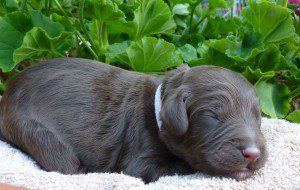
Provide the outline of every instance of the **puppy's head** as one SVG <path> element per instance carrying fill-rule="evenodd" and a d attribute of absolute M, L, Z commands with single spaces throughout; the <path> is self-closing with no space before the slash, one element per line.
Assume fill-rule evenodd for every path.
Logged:
<path fill-rule="evenodd" d="M 187 161 L 194 169 L 213 175 L 218 175 L 230 177 L 240 180 L 246 179 L 265 164 L 267 155 L 265 140 L 260 130 L 261 120 L 261 112 L 258 99 L 253 87 L 246 79 L 239 74 L 222 68 L 207 66 L 189 68 L 172 74 L 163 82 L 161 91 L 162 99 L 162 105 L 160 113 L 162 124 L 159 135 L 171 152 Z"/>

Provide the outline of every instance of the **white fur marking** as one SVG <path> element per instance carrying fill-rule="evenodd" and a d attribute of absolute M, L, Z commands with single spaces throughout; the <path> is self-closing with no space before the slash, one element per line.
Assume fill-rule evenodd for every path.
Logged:
<path fill-rule="evenodd" d="M 162 107 L 161 103 L 162 105 L 161 98 L 161 85 L 159 85 L 156 91 L 155 96 L 155 100 L 154 104 L 155 110 L 155 115 L 157 123 L 159 130 L 161 130 L 162 122 L 160 117 L 161 105 Z"/>

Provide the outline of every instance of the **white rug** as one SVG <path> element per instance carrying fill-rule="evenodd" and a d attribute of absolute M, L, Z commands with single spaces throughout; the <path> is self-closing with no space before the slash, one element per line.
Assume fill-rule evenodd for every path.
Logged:
<path fill-rule="evenodd" d="M 122 174 L 94 173 L 78 175 L 64 175 L 54 172 L 46 172 L 40 169 L 36 163 L 30 158 L 18 150 L 5 143 L 0 140 L 0 182 L 25 187 L 32 189 L 73 189 L 122 189 L 126 190 L 131 189 L 203 189 L 226 189 L 230 190 L 239 189 L 243 190 L 282 189 L 296 189 L 300 190 L 300 125 L 294 124 L 283 120 L 273 119 L 269 119 L 263 118 L 262 130 L 266 138 L 269 152 L 269 158 L 265 167 L 260 170 L 256 175 L 246 181 L 238 182 L 232 179 L 211 177 L 199 173 L 197 174 L 185 176 L 172 176 L 162 177 L 156 182 L 146 185 L 139 179 Z"/>

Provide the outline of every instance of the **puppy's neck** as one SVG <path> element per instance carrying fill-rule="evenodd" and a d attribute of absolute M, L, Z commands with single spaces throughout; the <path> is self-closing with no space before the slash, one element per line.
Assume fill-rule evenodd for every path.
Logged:
<path fill-rule="evenodd" d="M 161 87 L 162 85 L 160 84 L 157 89 L 155 95 L 155 100 L 154 104 L 155 110 L 155 115 L 159 131 L 160 129 L 161 131 L 162 122 L 160 117 L 160 113 L 162 104 L 161 95 Z"/>

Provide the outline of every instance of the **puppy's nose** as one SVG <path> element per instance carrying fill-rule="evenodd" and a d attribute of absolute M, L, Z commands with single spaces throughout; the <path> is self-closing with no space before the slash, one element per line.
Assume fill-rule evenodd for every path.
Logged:
<path fill-rule="evenodd" d="M 247 147 L 243 149 L 242 152 L 244 157 L 248 164 L 252 164 L 252 163 L 256 162 L 256 160 L 260 157 L 260 153 L 261 153 L 259 149 L 256 147 Z"/>

